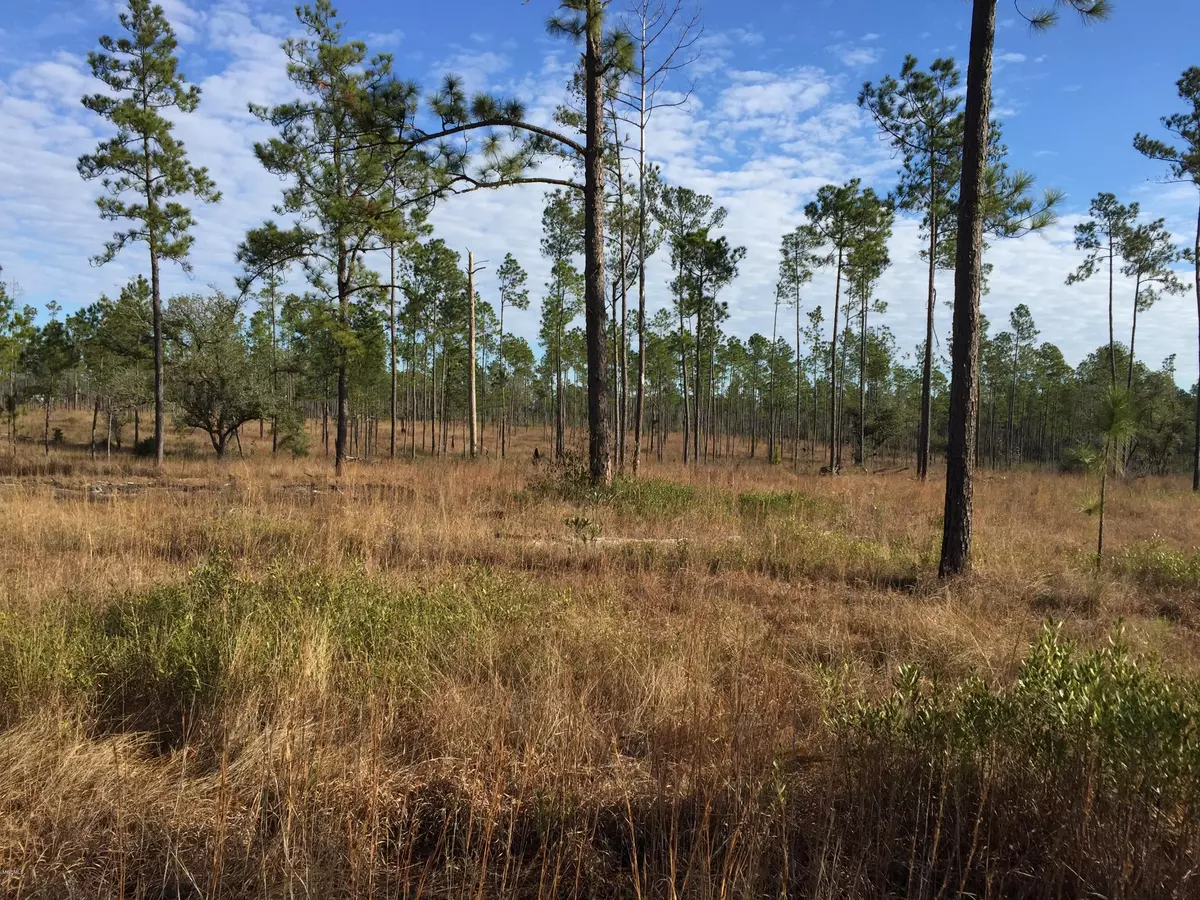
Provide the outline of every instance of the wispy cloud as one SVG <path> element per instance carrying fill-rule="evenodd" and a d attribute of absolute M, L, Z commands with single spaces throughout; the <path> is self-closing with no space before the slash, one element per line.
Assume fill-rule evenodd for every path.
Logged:
<path fill-rule="evenodd" d="M 831 53 L 845 66 L 851 68 L 858 68 L 875 64 L 882 58 L 882 49 L 876 46 L 868 46 L 844 42 L 830 45 L 826 49 Z"/>

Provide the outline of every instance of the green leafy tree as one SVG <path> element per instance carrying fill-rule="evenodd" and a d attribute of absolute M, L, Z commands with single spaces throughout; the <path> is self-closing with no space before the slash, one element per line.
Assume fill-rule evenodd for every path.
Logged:
<path fill-rule="evenodd" d="M 505 355 L 504 314 L 507 307 L 523 310 L 529 309 L 530 299 L 527 285 L 528 275 L 510 252 L 505 258 L 498 271 L 500 305 L 498 349 L 499 358 L 500 396 L 500 443 L 501 457 L 505 457 L 507 441 L 507 392 L 508 372 L 505 366 Z"/>
<path fill-rule="evenodd" d="M 1189 67 L 1177 82 L 1178 93 L 1185 106 L 1185 110 L 1162 118 L 1161 123 L 1164 129 L 1173 136 L 1175 143 L 1168 143 L 1140 133 L 1134 137 L 1134 146 L 1142 154 L 1152 159 L 1167 163 L 1170 181 L 1189 182 L 1200 190 L 1200 67 Z M 1200 491 L 1200 385 L 1196 392 L 1193 456 L 1193 491 Z M 1196 294 L 1198 322 L 1200 322 L 1200 209 L 1198 209 L 1196 232 L 1190 259 L 1194 267 L 1194 287 Z M 1200 325 L 1198 325 L 1198 340 L 1200 340 Z"/>
<path fill-rule="evenodd" d="M 839 467 L 838 454 L 841 436 L 839 431 L 837 361 L 842 284 L 849 255 L 855 246 L 865 239 L 866 233 L 876 226 L 884 204 L 871 188 L 861 189 L 861 179 L 853 179 L 842 186 L 826 185 L 819 189 L 815 199 L 805 206 L 805 214 L 809 221 L 809 225 L 821 239 L 822 245 L 831 248 L 824 264 L 835 266 L 835 286 L 833 332 L 829 350 L 830 395 L 829 406 L 829 472 L 836 473 Z"/>
<path fill-rule="evenodd" d="M 0 380 L 4 385 L 4 411 L 8 420 L 10 443 L 15 454 L 16 440 L 16 423 L 19 401 L 16 380 L 27 345 L 34 333 L 35 308 L 27 305 L 18 306 L 17 298 L 13 296 L 16 292 L 0 281 Z"/>
<path fill-rule="evenodd" d="M 795 316 L 795 439 L 793 443 L 792 458 L 793 468 L 798 467 L 800 438 L 803 367 L 801 345 L 801 289 L 812 280 L 814 270 L 825 263 L 825 257 L 816 252 L 822 243 L 821 235 L 809 225 L 801 225 L 782 238 L 777 295 L 782 296 L 793 309 Z"/>
<path fill-rule="evenodd" d="M 606 197 L 605 182 L 607 160 L 606 93 L 633 65 L 631 40 L 623 29 L 606 28 L 611 0 L 559 0 L 557 13 L 548 20 L 547 32 L 582 45 L 581 68 L 577 81 L 585 107 L 581 116 L 560 117 L 561 130 L 527 122 L 523 105 L 516 100 L 502 100 L 482 94 L 468 101 L 459 79 L 449 75 L 428 104 L 439 124 L 427 129 L 418 124 L 419 93 L 413 85 L 402 86 L 391 92 L 389 114 L 379 119 L 390 139 L 401 153 L 422 155 L 433 169 L 439 195 L 519 184 L 548 184 L 580 193 L 584 210 L 584 276 L 586 287 L 585 312 L 588 355 L 587 391 L 590 476 L 595 483 L 609 483 L 612 477 L 607 365 L 604 238 Z M 532 171 L 537 162 L 550 156 L 568 159 L 583 167 L 583 180 L 546 176 Z M 476 132 L 485 135 L 477 148 L 471 141 Z M 582 140 L 569 130 L 582 131 Z"/>
<path fill-rule="evenodd" d="M 50 452 L 50 434 L 51 412 L 55 397 L 61 386 L 63 376 L 77 364 L 78 358 L 75 343 L 65 323 L 56 319 L 57 304 L 48 304 L 51 315 L 50 321 L 34 331 L 24 349 L 23 367 L 32 379 L 35 389 L 40 393 L 44 410 L 44 452 L 48 456 Z"/>
<path fill-rule="evenodd" d="M 689 344 L 684 319 L 692 314 L 688 307 L 685 274 L 685 257 L 682 251 L 687 236 L 705 229 L 716 230 L 724 223 L 728 212 L 722 207 L 716 207 L 712 198 L 685 187 L 656 184 L 651 196 L 653 215 L 668 237 L 675 276 L 672 286 L 679 326 L 677 348 L 679 352 L 681 387 L 683 402 L 683 461 L 689 460 L 693 405 L 690 392 L 686 356 Z"/>
<path fill-rule="evenodd" d="M 1126 241 L 1138 216 L 1139 208 L 1137 203 L 1122 205 L 1112 193 L 1101 192 L 1091 201 L 1088 221 L 1078 224 L 1075 229 L 1075 248 L 1086 251 L 1087 255 L 1076 271 L 1067 277 L 1068 285 L 1088 280 L 1097 272 L 1102 264 L 1107 268 L 1108 282 L 1108 305 L 1109 351 L 1111 383 L 1116 385 L 1114 306 L 1114 285 L 1117 260 L 1124 259 Z"/>
<path fill-rule="evenodd" d="M 721 319 L 727 316 L 727 311 L 717 301 L 718 293 L 731 283 L 737 274 L 739 264 L 746 254 L 745 247 L 733 248 L 725 237 L 712 238 L 709 229 L 704 228 L 683 236 L 678 246 L 684 283 L 683 291 L 695 312 L 697 321 L 694 348 L 694 415 L 692 433 L 692 461 L 698 464 L 702 428 L 712 429 L 713 361 L 719 337 L 718 325 Z M 705 355 L 708 361 L 707 382 L 710 395 L 705 399 L 702 383 Z M 702 417 L 701 410 L 707 399 L 708 411 Z"/>
<path fill-rule="evenodd" d="M 952 221 L 954 192 L 961 174 L 961 153 L 963 133 L 959 70 L 952 59 L 936 58 L 927 72 L 920 69 L 916 57 L 906 57 L 898 79 L 888 75 L 877 85 L 865 84 L 858 98 L 859 105 L 868 110 L 903 162 L 896 194 L 901 209 L 921 213 L 928 246 L 924 252 L 928 263 L 926 330 L 923 358 L 921 410 L 918 437 L 918 476 L 927 477 L 930 439 L 936 271 L 945 255 L 940 245 Z"/>
<path fill-rule="evenodd" d="M 1022 303 L 1017 305 L 1010 314 L 1012 353 L 1010 367 L 1011 374 L 1008 407 L 1006 451 L 1006 464 L 1009 469 L 1012 465 L 1015 430 L 1014 420 L 1018 385 L 1026 361 L 1025 356 L 1032 347 L 1040 332 L 1036 328 L 1032 314 L 1027 305 Z"/>
<path fill-rule="evenodd" d="M 940 568 L 942 578 L 964 574 L 971 569 L 972 479 L 979 384 L 979 311 L 983 277 L 984 230 L 989 208 L 989 149 L 992 145 L 990 113 L 992 93 L 992 76 L 998 0 L 973 0 L 968 69 L 966 84 L 962 171 L 958 198 L 952 352 L 952 366 L 946 488 Z M 1029 21 L 1036 29 L 1047 29 L 1055 24 L 1059 7 L 1069 7 L 1086 20 L 1102 20 L 1112 10 L 1108 0 L 1055 0 L 1054 5 L 1029 15 Z"/>
<path fill-rule="evenodd" d="M 207 434 L 217 456 L 224 457 L 230 440 L 245 422 L 263 418 L 270 413 L 271 393 L 269 374 L 255 363 L 237 301 L 215 292 L 212 296 L 188 295 L 173 298 L 168 310 L 171 366 L 168 382 L 170 398 L 176 410 L 180 427 L 201 429 Z"/>
<path fill-rule="evenodd" d="M 111 262 L 129 242 L 144 242 L 149 249 L 154 339 L 155 424 L 154 429 L 156 464 L 162 467 L 165 420 L 163 360 L 162 303 L 159 264 L 164 259 L 176 262 L 189 272 L 188 255 L 194 239 L 190 232 L 194 220 L 188 207 L 178 199 L 191 195 L 205 202 L 216 202 L 220 196 L 205 169 L 189 165 L 183 144 L 172 135 L 173 125 L 164 111 L 193 112 L 199 103 L 199 88 L 188 84 L 178 69 L 175 36 L 160 5 L 151 5 L 149 0 L 129 0 L 128 10 L 119 16 L 128 37 L 100 37 L 101 52 L 88 53 L 92 74 L 106 85 L 110 92 L 83 97 L 83 105 L 116 128 L 116 135 L 100 142 L 95 153 L 81 156 L 77 168 L 84 180 L 102 179 L 106 194 L 96 200 L 103 220 L 131 222 L 129 229 L 116 232 L 95 261 L 99 264 Z"/>
<path fill-rule="evenodd" d="M 1096 561 L 1097 570 L 1102 566 L 1103 561 L 1107 491 L 1110 470 L 1118 470 L 1125 456 L 1127 446 L 1135 435 L 1137 422 L 1133 400 L 1130 392 L 1118 386 L 1110 386 L 1103 392 L 1101 401 L 1094 418 L 1093 426 L 1100 444 L 1100 452 L 1085 454 L 1085 460 L 1091 469 L 1099 474 L 1100 485 L 1098 498 L 1093 508 L 1098 513 L 1098 526 Z"/>
<path fill-rule="evenodd" d="M 108 408 L 107 444 L 111 446 L 113 424 L 116 415 L 151 401 L 153 396 L 154 334 L 150 283 L 139 275 L 123 287 L 115 300 L 103 296 L 71 317 L 68 323 L 86 371 L 96 393 L 91 439 L 91 452 L 95 454 L 97 425 L 102 399 Z"/>
<path fill-rule="evenodd" d="M 1125 241 L 1126 264 L 1121 271 L 1135 283 L 1126 391 L 1131 391 L 1133 384 L 1134 358 L 1138 315 L 1151 307 L 1162 294 L 1175 295 L 1183 293 L 1187 289 L 1174 270 L 1175 266 L 1184 259 L 1184 255 L 1175 244 L 1173 236 L 1166 228 L 1164 219 L 1160 219 L 1135 226 L 1127 235 Z"/>
<path fill-rule="evenodd" d="M 873 309 L 882 313 L 887 305 L 873 299 L 874 288 L 891 262 L 888 247 L 894 221 L 894 212 L 890 203 L 876 198 L 868 192 L 863 204 L 858 230 L 846 261 L 849 299 L 858 303 L 859 335 L 858 419 L 856 461 L 860 465 L 866 465 L 866 393 L 868 358 L 868 314 Z"/>
<path fill-rule="evenodd" d="M 374 131 L 371 108 L 387 101 L 386 89 L 392 84 L 391 58 L 382 54 L 369 59 L 366 45 L 343 39 L 343 26 L 328 0 L 296 9 L 305 36 L 285 40 L 288 79 L 302 92 L 302 98 L 270 108 L 252 105 L 251 112 L 278 130 L 278 136 L 254 145 L 257 158 L 267 171 L 288 181 L 276 212 L 297 222 L 286 230 L 272 222 L 250 232 L 237 253 L 247 272 L 243 288 L 258 276 L 300 263 L 315 293 L 331 305 L 331 314 L 323 318 L 334 343 L 337 363 L 335 470 L 341 476 L 347 455 L 351 363 L 362 347 L 351 325 L 354 305 L 373 304 L 381 296 L 378 276 L 364 266 L 365 255 L 404 243 L 412 236 L 405 210 L 424 196 L 423 183 L 398 186 L 395 176 L 400 167 L 393 151 Z"/>

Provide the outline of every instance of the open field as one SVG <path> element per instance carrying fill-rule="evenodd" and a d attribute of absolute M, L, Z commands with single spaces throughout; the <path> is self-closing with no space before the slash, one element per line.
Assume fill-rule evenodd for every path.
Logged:
<path fill-rule="evenodd" d="M 567 474 L 529 460 L 541 432 L 519 435 L 509 460 L 358 461 L 337 484 L 324 458 L 273 458 L 252 440 L 243 459 L 169 456 L 164 476 L 125 454 L 91 462 L 82 450 L 23 447 L 0 462 L 0 892 L 13 897 L 706 897 L 1195 896 L 1199 843 L 1194 817 L 1200 757 L 1191 717 L 1200 662 L 1200 501 L 1181 478 L 1116 481 L 1109 491 L 1108 562 L 1096 573 L 1089 480 L 1042 473 L 981 474 L 978 484 L 976 574 L 949 585 L 935 579 L 943 485 L 901 472 L 820 477 L 743 459 L 686 471 L 677 461 L 647 464 L 644 478 L 598 496 Z M 66 424 L 69 440 L 86 430 L 82 414 Z M 1100 654 L 1117 635 L 1128 656 Z M 1043 657 L 1022 665 L 1039 640 Z"/>

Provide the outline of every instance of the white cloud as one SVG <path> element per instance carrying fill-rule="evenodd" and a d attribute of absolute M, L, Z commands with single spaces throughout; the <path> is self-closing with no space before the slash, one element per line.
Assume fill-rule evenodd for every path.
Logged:
<path fill-rule="evenodd" d="M 730 330 L 744 338 L 753 331 L 770 332 L 779 239 L 803 220 L 803 207 L 821 185 L 858 176 L 883 191 L 893 182 L 897 162 L 854 102 L 857 78 L 812 66 L 749 70 L 733 65 L 739 48 L 756 46 L 753 31 L 706 35 L 701 86 L 687 109 L 661 109 L 651 120 L 649 153 L 668 179 L 710 194 L 730 211 L 724 232 L 733 244 L 748 247 L 740 276 L 724 295 L 731 308 Z M 69 312 L 145 270 L 144 251 L 130 246 L 115 263 L 97 270 L 87 264 L 112 230 L 95 214 L 96 185 L 82 184 L 74 168 L 77 156 L 94 148 L 103 124 L 79 105 L 79 96 L 97 89 L 81 53 L 89 46 L 82 39 L 76 54 L 57 53 L 19 65 L 0 78 L 0 129 L 7 147 L 0 159 L 0 259 L 7 277 L 22 282 L 29 303 L 58 299 Z M 271 133 L 246 110 L 247 101 L 271 105 L 292 96 L 279 43 L 295 20 L 257 14 L 241 0 L 223 0 L 200 11 L 174 1 L 175 15 L 194 35 L 182 44 L 203 91 L 200 109 L 176 124 L 194 163 L 207 166 L 226 197 L 219 207 L 196 207 L 195 281 L 170 266 L 163 270 L 167 294 L 214 284 L 228 287 L 236 270 L 232 254 L 247 229 L 270 217 L 281 186 L 258 165 L 251 146 Z M 1071 241 L 1072 217 L 1045 235 L 998 243 L 987 254 L 995 269 L 983 309 L 998 327 L 1016 303 L 1029 303 L 1043 335 L 1075 363 L 1105 340 L 1106 328 L 1104 286 L 1098 281 L 1068 288 L 1062 282 L 1080 258 Z M 438 234 L 455 248 L 491 262 L 479 282 L 485 298 L 495 297 L 494 271 L 508 251 L 527 267 L 535 299 L 549 272 L 538 252 L 543 189 L 524 187 L 457 197 L 438 206 L 432 218 Z M 428 59 L 443 58 L 432 74 L 454 69 L 469 76 L 471 89 L 491 88 L 526 99 L 533 121 L 548 122 L 574 63 L 573 51 L 558 44 L 533 67 L 519 68 L 510 56 L 469 45 L 428 49 Z M 890 307 L 880 323 L 891 327 L 903 352 L 911 351 L 923 331 L 925 273 L 916 221 L 899 220 L 891 245 L 893 261 L 878 290 Z M 1139 320 L 1138 355 L 1154 366 L 1168 353 L 1178 353 L 1180 382 L 1195 379 L 1193 300 L 1185 297 L 1164 299 Z M 1195 192 L 1141 184 L 1134 193 L 1147 209 L 1162 210 L 1179 233 L 1194 225 Z M 667 259 L 664 252 L 649 266 L 650 309 L 666 303 Z M 804 302 L 830 308 L 834 287 L 832 273 L 822 271 L 808 288 Z M 508 319 L 515 331 L 531 339 L 537 334 L 537 305 Z M 865 35 L 847 49 L 878 53 L 873 36 Z M 936 323 L 942 340 L 949 326 L 949 312 L 939 303 Z M 952 296 L 950 276 L 939 274 L 939 298 Z M 1122 328 L 1127 330 L 1129 290 L 1122 285 Z M 843 54 L 838 58 L 844 65 L 866 65 L 867 58 Z"/>
<path fill-rule="evenodd" d="M 875 64 L 882 58 L 882 49 L 875 46 L 866 46 L 847 43 L 832 44 L 826 48 L 832 54 L 845 66 L 851 68 L 859 68 Z M 878 36 L 871 36 L 871 40 Z"/>
<path fill-rule="evenodd" d="M 494 87 L 493 83 L 496 76 L 508 70 L 511 64 L 510 58 L 506 55 L 492 51 L 481 52 L 468 49 L 459 49 L 437 63 L 431 75 L 435 80 L 448 73 L 460 76 L 468 96 L 474 92 L 487 90 Z"/>

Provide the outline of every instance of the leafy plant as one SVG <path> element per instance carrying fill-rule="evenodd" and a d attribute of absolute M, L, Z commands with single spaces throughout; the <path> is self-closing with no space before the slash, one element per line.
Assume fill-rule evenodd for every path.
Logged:
<path fill-rule="evenodd" d="M 579 514 L 564 518 L 564 524 L 570 528 L 578 540 L 585 544 L 593 542 L 602 534 L 602 526 L 585 516 Z"/>

